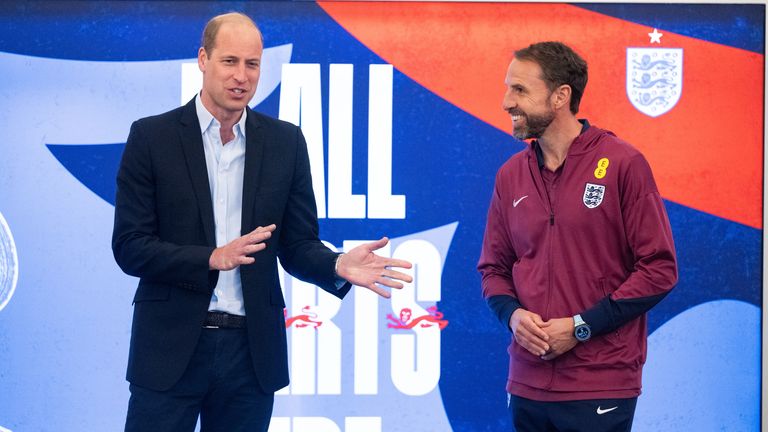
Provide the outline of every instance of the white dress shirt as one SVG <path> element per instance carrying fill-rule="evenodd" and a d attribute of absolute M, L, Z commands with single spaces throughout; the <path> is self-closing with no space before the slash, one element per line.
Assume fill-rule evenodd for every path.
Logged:
<path fill-rule="evenodd" d="M 244 108 L 240 120 L 233 126 L 234 140 L 222 144 L 220 131 L 221 125 L 203 105 L 199 93 L 196 99 L 196 108 L 201 130 L 214 214 L 216 246 L 220 247 L 241 236 L 242 200 L 246 142 L 245 131 L 246 112 Z M 220 271 L 218 281 L 213 293 L 209 307 L 209 311 L 221 311 L 236 315 L 245 315 L 239 267 L 229 271 Z"/>

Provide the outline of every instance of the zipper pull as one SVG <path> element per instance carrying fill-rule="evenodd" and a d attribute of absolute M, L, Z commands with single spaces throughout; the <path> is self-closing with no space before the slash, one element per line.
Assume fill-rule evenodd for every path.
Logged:
<path fill-rule="evenodd" d="M 553 226 L 554 224 L 554 214 L 552 211 L 550 214 L 550 226 Z"/>

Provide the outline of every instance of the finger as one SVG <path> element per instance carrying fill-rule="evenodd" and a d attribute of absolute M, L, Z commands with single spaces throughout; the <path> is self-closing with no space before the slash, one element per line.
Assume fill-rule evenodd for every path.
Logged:
<path fill-rule="evenodd" d="M 526 344 L 521 342 L 518 342 L 524 349 L 532 354 L 532 355 L 541 357 L 540 356 L 542 355 L 540 350 L 537 348 Z"/>
<path fill-rule="evenodd" d="M 246 241 L 251 244 L 260 243 L 270 238 L 271 238 L 271 231 L 253 231 L 247 235 Z"/>
<path fill-rule="evenodd" d="M 255 243 L 257 244 L 252 244 L 248 245 L 244 248 L 245 252 L 245 255 L 249 255 L 260 251 L 265 249 L 267 244 L 263 243 Z"/>
<path fill-rule="evenodd" d="M 413 280 L 413 276 L 398 271 L 390 270 L 385 270 L 382 275 L 384 277 L 396 280 L 403 281 L 410 284 Z"/>
<path fill-rule="evenodd" d="M 408 261 L 399 259 L 384 258 L 385 266 L 389 268 L 393 267 L 409 269 L 412 268 L 412 263 Z"/>
<path fill-rule="evenodd" d="M 546 354 L 546 349 L 539 346 L 526 339 L 522 339 L 517 342 L 524 348 L 532 354 L 538 356 L 542 356 Z"/>
<path fill-rule="evenodd" d="M 545 341 L 538 337 L 528 332 L 519 332 L 519 337 L 524 341 L 526 345 L 531 347 L 532 350 L 535 349 L 538 355 L 542 355 L 546 353 L 550 349 L 550 345 Z"/>
<path fill-rule="evenodd" d="M 376 285 L 376 283 L 372 283 L 371 285 L 367 286 L 367 288 L 376 293 L 382 297 L 386 298 L 390 298 L 391 296 L 390 292 Z"/>
<path fill-rule="evenodd" d="M 529 341 L 531 346 L 536 349 L 538 353 L 537 355 L 544 355 L 551 349 L 550 345 L 538 339 L 533 339 Z"/>
<path fill-rule="evenodd" d="M 549 339 L 549 335 L 541 329 L 539 325 L 534 321 L 530 320 L 526 320 L 521 323 L 524 328 L 533 335 L 543 341 L 547 341 Z"/>
<path fill-rule="evenodd" d="M 255 229 L 254 231 L 265 232 L 273 232 L 276 228 L 276 224 L 271 224 L 269 225 L 264 227 L 260 226 Z"/>
<path fill-rule="evenodd" d="M 541 358 L 543 360 L 551 360 L 557 357 L 557 354 L 553 353 L 548 353 L 550 354 L 542 355 Z"/>
<path fill-rule="evenodd" d="M 382 277 L 378 279 L 377 279 L 376 283 L 392 288 L 397 289 L 401 289 L 403 288 L 403 284 L 392 279 L 390 279 L 386 277 Z"/>
<path fill-rule="evenodd" d="M 251 264 L 255 262 L 255 259 L 256 258 L 244 256 L 246 257 L 242 257 L 238 260 L 240 265 L 246 265 Z"/>
<path fill-rule="evenodd" d="M 541 317 L 540 315 L 533 313 L 531 315 L 530 313 L 530 318 L 533 323 L 540 327 L 545 325 L 550 321 L 544 321 Z"/>
<path fill-rule="evenodd" d="M 370 251 L 374 251 L 380 249 L 388 244 L 389 240 L 387 237 L 382 237 L 382 238 L 376 241 L 365 244 L 366 249 Z"/>
<path fill-rule="evenodd" d="M 276 228 L 276 224 L 272 224 L 265 227 L 263 226 L 258 226 L 258 227 L 247 234 L 242 237 L 252 238 L 258 234 L 269 233 L 273 232 Z"/>

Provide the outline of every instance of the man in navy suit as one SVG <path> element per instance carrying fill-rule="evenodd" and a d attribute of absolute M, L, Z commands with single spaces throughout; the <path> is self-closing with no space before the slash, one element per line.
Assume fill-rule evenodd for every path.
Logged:
<path fill-rule="evenodd" d="M 288 272 L 342 299 L 354 283 L 389 298 L 386 287 L 399 288 L 413 278 L 391 267 L 410 268 L 410 262 L 376 256 L 373 251 L 387 245 L 387 238 L 360 246 L 340 256 L 321 244 L 306 144 L 299 127 L 258 114 L 247 108 L 258 83 L 263 46 L 262 35 L 252 20 L 243 14 L 233 13 L 213 17 L 206 26 L 197 59 L 204 78 L 201 92 L 185 106 L 160 115 L 137 120 L 132 126 L 118 173 L 114 229 L 112 243 L 115 260 L 126 273 L 140 278 L 134 301 L 134 314 L 127 374 L 131 393 L 125 431 L 193 431 L 199 415 L 203 431 L 267 431 L 275 392 L 288 384 L 287 351 L 283 309 L 285 305 L 278 278 L 277 258 Z"/>

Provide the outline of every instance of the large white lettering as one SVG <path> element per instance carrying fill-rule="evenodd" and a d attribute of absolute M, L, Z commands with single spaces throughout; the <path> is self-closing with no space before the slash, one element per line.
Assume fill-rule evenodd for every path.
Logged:
<path fill-rule="evenodd" d="M 354 394 L 360 394 L 371 395 L 378 394 L 379 330 L 380 321 L 378 310 L 378 294 L 366 289 L 359 289 L 355 291 L 354 344 Z M 344 248 L 345 252 L 365 242 L 361 241 L 344 241 Z M 390 256 L 390 243 L 383 248 L 376 253 L 383 256 Z"/>
<path fill-rule="evenodd" d="M 318 218 L 326 218 L 324 164 L 320 70 L 320 64 L 284 64 L 282 70 L 280 98 L 279 118 L 300 126 L 307 142 L 313 186 L 317 205 Z"/>
<path fill-rule="evenodd" d="M 365 195 L 352 195 L 352 162 L 353 98 L 353 64 L 330 64 L 329 105 L 329 137 L 328 150 L 329 154 L 328 169 L 328 218 L 365 218 Z"/>
<path fill-rule="evenodd" d="M 268 432 L 342 432 L 338 425 L 331 419 L 323 417 L 273 417 L 269 427 Z M 345 417 L 344 422 L 344 428 L 343 432 L 381 432 L 382 428 L 382 424 L 381 417 Z"/>
<path fill-rule="evenodd" d="M 412 328 L 415 334 L 398 334 L 392 336 L 392 346 L 391 375 L 393 383 L 402 393 L 413 396 L 419 396 L 430 392 L 437 386 L 440 376 L 440 346 L 441 340 L 440 327 L 428 324 L 425 326 L 417 325 Z M 409 309 L 412 317 L 429 315 L 417 302 L 438 302 L 441 298 L 441 256 L 436 247 L 425 240 L 409 240 L 398 246 L 393 255 L 394 258 L 407 260 L 413 263 L 413 269 L 403 271 L 411 273 L 414 279 L 412 283 L 404 284 L 404 289 L 392 291 L 391 305 L 394 312 L 398 314 L 404 309 Z"/>
<path fill-rule="evenodd" d="M 340 300 L 315 286 L 292 277 L 281 270 L 281 280 L 289 293 L 288 322 L 300 323 L 289 328 L 291 385 L 277 393 L 281 395 L 341 394 L 342 375 L 346 369 L 342 369 L 342 329 L 332 321 L 342 307 Z M 438 325 L 428 320 L 412 326 L 410 330 L 389 330 L 400 334 L 390 334 L 391 350 L 390 368 L 392 383 L 403 394 L 414 396 L 424 395 L 435 389 L 440 377 L 440 357 L 441 333 Z M 376 253 L 410 261 L 414 264 L 412 270 L 403 270 L 413 276 L 414 281 L 400 290 L 392 290 L 391 307 L 396 316 L 402 316 L 400 312 L 407 308 L 411 320 L 431 316 L 418 302 L 434 303 L 441 299 L 441 255 L 436 246 L 425 240 L 416 239 L 403 242 L 392 252 L 389 244 Z M 353 392 L 359 395 L 375 395 L 379 393 L 380 333 L 385 321 L 380 317 L 378 296 L 369 290 L 359 288 L 354 291 L 353 364 Z M 344 251 L 348 251 L 368 240 L 346 240 L 343 244 Z M 322 323 L 312 327 L 313 321 Z M 335 246 L 325 243 L 334 250 Z"/>
<path fill-rule="evenodd" d="M 388 65 L 369 65 L 369 105 L 368 138 L 368 190 L 369 194 L 368 211 L 368 218 L 382 218 L 405 219 L 405 195 L 391 195 L 392 175 L 392 132 L 393 66 Z"/>
<path fill-rule="evenodd" d="M 352 175 L 353 75 L 354 69 L 352 64 L 331 64 L 329 70 L 328 157 L 328 209 L 326 213 L 325 166 L 322 119 L 321 80 L 319 64 L 284 64 L 282 71 L 279 118 L 300 125 L 306 138 L 312 170 L 313 185 L 320 218 L 382 218 L 405 219 L 406 195 L 392 195 L 392 109 L 393 69 L 391 65 L 370 65 L 369 76 L 368 173 L 368 195 L 352 194 Z M 366 215 L 366 197 L 368 206 Z"/>
<path fill-rule="evenodd" d="M 305 324 L 311 321 L 311 317 L 307 315 L 308 310 L 313 315 L 321 316 L 323 321 L 321 326 L 300 329 L 309 331 L 296 331 L 291 333 L 291 357 L 290 362 L 291 384 L 288 388 L 281 390 L 281 394 L 308 395 L 316 394 L 335 395 L 341 394 L 341 330 L 332 320 L 340 309 L 342 303 L 339 299 L 309 283 L 290 277 L 291 295 L 291 311 L 297 311 L 297 315 L 306 316 Z M 285 273 L 281 268 L 282 280 L 286 279 Z M 328 247 L 335 250 L 334 246 L 324 242 Z"/>

